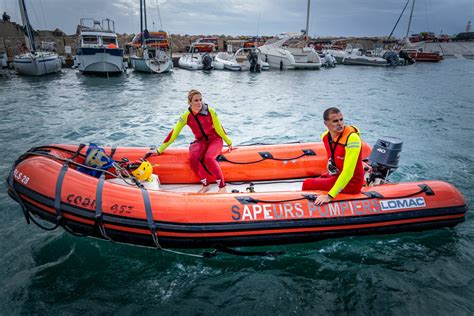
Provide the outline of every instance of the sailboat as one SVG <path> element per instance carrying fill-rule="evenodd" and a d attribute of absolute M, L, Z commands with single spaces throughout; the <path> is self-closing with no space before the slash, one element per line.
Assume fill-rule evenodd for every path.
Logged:
<path fill-rule="evenodd" d="M 415 0 L 412 0 L 412 4 L 405 38 L 403 43 L 404 49 L 403 49 L 408 55 L 412 59 L 419 62 L 440 62 L 443 58 L 443 54 L 440 52 L 424 52 L 419 42 L 417 45 L 410 42 L 409 37 L 410 30 L 411 26 L 411 23 L 415 5 Z M 402 13 L 403 15 L 403 10 Z"/>
<path fill-rule="evenodd" d="M 283 33 L 268 41 L 263 45 L 259 47 L 262 60 L 270 64 L 270 68 L 282 69 L 320 69 L 322 64 L 319 56 L 313 47 L 306 47 L 306 40 L 308 35 L 309 23 L 310 0 L 308 0 L 306 28 L 302 33 Z"/>
<path fill-rule="evenodd" d="M 51 73 L 55 73 L 61 71 L 62 62 L 58 55 L 53 52 L 48 52 L 38 51 L 36 48 L 33 29 L 30 24 L 24 0 L 19 0 L 19 5 L 22 21 L 25 31 L 26 50 L 14 57 L 13 64 L 18 73 L 25 75 L 39 76 Z"/>
<path fill-rule="evenodd" d="M 161 38 L 160 42 L 167 44 L 165 45 L 156 45 L 157 39 L 150 36 L 150 33 L 147 28 L 146 9 L 146 0 L 140 0 L 140 26 L 141 32 L 139 35 L 140 44 L 138 48 L 136 48 L 134 54 L 130 57 L 131 59 L 132 68 L 136 71 L 150 73 L 163 73 L 172 71 L 173 65 L 171 54 L 171 48 L 168 39 L 167 33 L 161 30 L 158 32 Z"/>

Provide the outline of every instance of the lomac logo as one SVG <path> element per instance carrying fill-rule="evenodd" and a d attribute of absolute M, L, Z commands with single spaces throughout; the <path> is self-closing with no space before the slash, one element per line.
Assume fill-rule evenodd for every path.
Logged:
<path fill-rule="evenodd" d="M 416 197 L 414 198 L 396 199 L 388 200 L 384 200 L 380 201 L 381 208 L 383 211 L 390 210 L 401 209 L 426 207 L 426 205 L 425 201 L 423 197 Z"/>

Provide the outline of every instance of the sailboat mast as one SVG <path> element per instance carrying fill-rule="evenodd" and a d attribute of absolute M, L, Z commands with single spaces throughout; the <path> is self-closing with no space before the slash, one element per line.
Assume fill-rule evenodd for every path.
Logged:
<path fill-rule="evenodd" d="M 25 29 L 26 35 L 26 42 L 29 49 L 34 52 L 36 50 L 34 41 L 34 37 L 32 28 L 30 24 L 24 0 L 19 0 L 19 5 L 22 21 L 23 24 Z"/>
<path fill-rule="evenodd" d="M 148 30 L 147 24 L 147 20 L 146 5 L 146 0 L 143 0 L 144 15 L 145 29 Z"/>
<path fill-rule="evenodd" d="M 415 4 L 415 0 L 413 0 L 412 5 L 411 11 L 410 14 L 409 21 L 407 29 L 406 38 L 408 38 L 410 30 L 412 18 L 413 13 Z"/>
<path fill-rule="evenodd" d="M 142 48 L 143 46 L 144 41 L 143 24 L 143 10 L 142 1 L 144 0 L 140 0 L 140 29 L 141 35 L 140 40 Z"/>
<path fill-rule="evenodd" d="M 407 1 L 400 15 L 391 32 L 386 41 L 389 41 L 398 24 L 406 9 L 408 5 L 410 0 L 407 0 Z"/>
<path fill-rule="evenodd" d="M 309 36 L 309 23 L 310 7 L 310 0 L 308 0 L 307 3 L 307 13 L 306 22 L 305 35 Z"/>

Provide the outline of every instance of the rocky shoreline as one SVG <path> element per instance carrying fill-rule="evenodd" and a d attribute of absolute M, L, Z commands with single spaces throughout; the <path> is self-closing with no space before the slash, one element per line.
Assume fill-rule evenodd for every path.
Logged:
<path fill-rule="evenodd" d="M 22 47 L 25 41 L 21 25 L 11 22 L 0 21 L 0 51 L 5 51 L 9 57 L 15 55 L 15 51 Z M 42 30 L 35 31 L 36 38 L 37 42 L 54 42 L 57 52 L 61 55 L 65 55 L 65 46 L 71 46 L 71 55 L 75 53 L 77 46 L 77 34 L 71 35 L 67 35 L 62 30 L 57 29 L 53 31 Z M 187 47 L 197 39 L 209 35 L 187 35 L 171 34 L 170 38 L 173 52 L 180 53 L 185 52 Z M 366 49 L 372 49 L 375 44 L 383 42 L 383 38 L 375 37 L 364 37 L 360 38 L 346 38 L 349 42 L 361 44 Z M 219 50 L 223 50 L 226 43 L 231 42 L 235 44 L 245 41 L 246 36 L 239 36 L 211 35 L 210 36 L 218 38 L 218 44 Z M 132 40 L 135 34 L 117 34 L 120 45 L 124 46 Z M 333 40 L 344 39 L 340 37 L 326 37 L 315 40 L 324 43 L 329 43 Z"/>

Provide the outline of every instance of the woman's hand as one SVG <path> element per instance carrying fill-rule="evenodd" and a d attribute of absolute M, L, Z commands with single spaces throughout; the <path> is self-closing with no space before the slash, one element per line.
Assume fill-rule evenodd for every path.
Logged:
<path fill-rule="evenodd" d="M 145 155 L 143 158 L 144 159 L 146 159 L 150 157 L 150 156 L 159 155 L 160 155 L 160 152 L 157 150 L 149 150 Z"/>
<path fill-rule="evenodd" d="M 228 146 L 228 148 L 227 152 L 230 153 L 234 148 L 232 145 L 232 144 Z"/>

